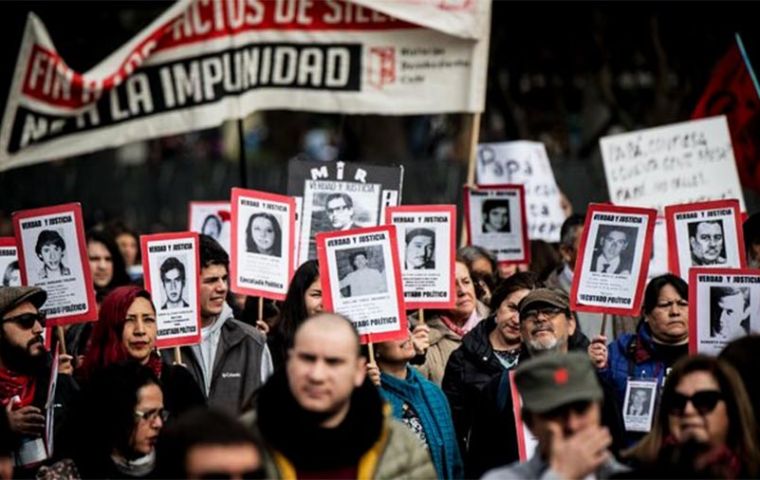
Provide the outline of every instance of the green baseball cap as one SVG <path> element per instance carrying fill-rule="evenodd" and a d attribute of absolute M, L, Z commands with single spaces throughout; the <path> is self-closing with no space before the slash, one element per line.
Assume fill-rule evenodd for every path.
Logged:
<path fill-rule="evenodd" d="M 604 396 L 596 376 L 594 368 L 587 354 L 580 352 L 570 352 L 566 354 L 554 354 L 548 353 L 540 355 L 520 364 L 515 373 L 515 382 L 526 410 L 537 413 L 545 413 L 568 404 L 580 401 L 600 401 Z"/>
<path fill-rule="evenodd" d="M 523 315 L 525 311 L 539 304 L 548 304 L 565 310 L 569 310 L 569 299 L 567 295 L 560 290 L 548 288 L 539 288 L 533 290 L 525 297 L 521 300 L 518 306 L 518 309 L 521 316 Z"/>

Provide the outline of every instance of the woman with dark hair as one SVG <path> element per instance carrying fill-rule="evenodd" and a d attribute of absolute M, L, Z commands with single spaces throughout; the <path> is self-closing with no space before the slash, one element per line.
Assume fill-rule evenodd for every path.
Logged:
<path fill-rule="evenodd" d="M 665 274 L 652 279 L 646 287 L 643 304 L 643 316 L 639 323 L 636 334 L 623 334 L 605 348 L 593 349 L 599 345 L 592 344 L 589 350 L 589 354 L 599 370 L 600 375 L 615 388 L 620 408 L 624 407 L 624 399 L 628 379 L 654 379 L 661 385 L 667 372 L 678 359 L 688 354 L 689 322 L 688 283 L 673 274 Z M 629 441 L 633 441 L 641 435 L 629 433 Z"/>
<path fill-rule="evenodd" d="M 113 238 L 108 234 L 104 232 L 95 230 L 91 230 L 86 235 L 86 243 L 92 278 L 96 293 L 106 294 L 115 288 L 120 286 L 129 284 L 130 280 L 126 271 L 124 259 Z"/>
<path fill-rule="evenodd" d="M 757 424 L 750 401 L 741 380 L 732 366 L 722 360 L 701 354 L 681 359 L 674 366 L 663 388 L 661 400 L 651 430 L 636 446 L 624 453 L 624 457 L 634 460 L 641 467 L 631 473 L 633 478 L 757 478 L 760 473 L 760 447 L 757 443 Z"/>
<path fill-rule="evenodd" d="M 183 366 L 164 363 L 155 348 L 157 329 L 155 307 L 148 292 L 136 286 L 124 286 L 116 289 L 105 297 L 99 313 L 99 319 L 94 325 L 87 352 L 82 365 L 77 373 L 84 383 L 88 382 L 95 372 L 109 365 L 132 359 L 150 368 L 163 383 L 166 409 L 174 414 L 178 414 L 196 405 L 205 405 L 205 400 L 202 392 L 188 371 Z"/>
<path fill-rule="evenodd" d="M 279 223 L 275 217 L 269 213 L 259 212 L 250 216 L 246 229 L 246 246 L 247 252 L 279 257 L 281 256 L 281 241 L 282 235 Z"/>
<path fill-rule="evenodd" d="M 275 371 L 279 371 L 284 366 L 287 355 L 287 351 L 292 345 L 292 341 L 297 327 L 307 318 L 323 311 L 322 296 L 322 288 L 319 273 L 319 267 L 316 260 L 309 260 L 300 266 L 294 273 L 285 299 L 282 304 L 279 318 L 275 324 L 273 332 L 268 338 L 268 343 Z"/>
<path fill-rule="evenodd" d="M 126 271 L 129 277 L 133 281 L 141 281 L 143 274 L 138 235 L 121 221 L 117 221 L 109 225 L 108 229 L 118 248 L 124 261 Z"/>
<path fill-rule="evenodd" d="M 442 387 L 447 396 L 452 409 L 453 419 L 460 445 L 464 450 L 465 440 L 468 435 L 472 416 L 482 387 L 503 371 L 516 367 L 521 351 L 521 335 L 517 305 L 530 291 L 541 286 L 535 273 L 529 272 L 519 272 L 505 280 L 494 290 L 490 304 L 491 314 L 463 337 L 461 346 L 451 354 L 446 367 Z"/>
<path fill-rule="evenodd" d="M 82 390 L 69 415 L 64 421 L 62 434 L 65 441 L 56 444 L 56 449 L 64 460 L 40 472 L 37 478 L 143 478 L 150 475 L 155 465 L 155 451 L 154 446 L 167 415 L 159 380 L 151 369 L 133 361 L 114 363 L 94 373 Z"/>

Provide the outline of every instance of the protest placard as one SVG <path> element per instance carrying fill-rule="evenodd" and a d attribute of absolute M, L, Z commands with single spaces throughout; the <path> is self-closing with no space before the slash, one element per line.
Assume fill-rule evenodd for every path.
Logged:
<path fill-rule="evenodd" d="M 693 267 L 689 271 L 689 352 L 717 356 L 730 341 L 745 335 L 760 333 L 760 271 L 753 269 L 720 269 L 701 267 Z"/>
<path fill-rule="evenodd" d="M 528 238 L 543 240 L 549 242 L 559 242 L 561 226 L 565 219 L 560 202 L 560 192 L 544 144 L 540 142 L 524 141 L 512 141 L 514 142 L 486 143 L 478 145 L 476 171 L 476 185 L 481 186 L 490 186 L 508 184 L 522 184 L 525 189 L 525 199 L 528 216 Z"/>
<path fill-rule="evenodd" d="M 21 272 L 21 285 L 38 286 L 47 291 L 47 299 L 39 311 L 46 314 L 49 324 L 53 326 L 97 320 L 97 308 L 84 235 L 81 207 L 78 202 L 56 206 L 13 212 L 13 225 Z"/>
<path fill-rule="evenodd" d="M 522 414 L 522 400 L 517 388 L 514 378 L 516 372 L 511 369 L 508 373 L 513 411 L 515 423 L 519 458 L 521 462 L 526 462 L 532 457 L 538 445 L 538 440 L 526 426 L 523 421 Z"/>
<path fill-rule="evenodd" d="M 742 210 L 745 209 L 742 190 L 739 181 L 728 126 L 724 115 L 604 137 L 599 139 L 610 198 L 613 204 L 655 208 L 662 214 L 666 205 L 671 205 L 732 198 L 739 199 Z"/>
<path fill-rule="evenodd" d="M 456 234 L 456 207 L 452 205 L 414 205 L 408 206 L 389 207 L 386 211 L 386 224 L 396 225 L 398 251 L 403 260 L 402 267 L 403 288 L 406 308 L 442 309 L 453 308 L 456 303 L 455 276 Z"/>
<path fill-rule="evenodd" d="M 295 200 L 291 197 L 264 192 L 237 188 L 233 188 L 231 193 L 232 211 L 232 252 L 230 270 L 232 291 L 247 295 L 281 300 L 285 299 L 294 268 L 295 216 Z"/>
<path fill-rule="evenodd" d="M 194 232 L 207 235 L 214 239 L 223 247 L 226 252 L 231 253 L 230 244 L 231 220 L 231 211 L 230 202 L 224 201 L 190 201 L 188 207 L 188 230 Z"/>
<path fill-rule="evenodd" d="M 381 224 L 385 217 L 385 207 L 400 205 L 403 176 L 403 167 L 366 165 L 358 163 L 340 161 L 332 163 L 291 159 L 288 165 L 288 195 L 302 197 L 303 201 L 299 242 L 299 265 L 308 260 L 317 258 L 316 251 L 315 234 L 320 232 L 339 231 L 376 226 Z"/>
<path fill-rule="evenodd" d="M 668 231 L 669 261 L 671 272 L 684 278 L 688 278 L 688 271 L 690 267 L 739 268 L 746 266 L 743 234 L 739 202 L 733 199 L 667 206 L 665 210 Z"/>
<path fill-rule="evenodd" d="M 465 224 L 467 229 L 469 244 L 477 245 L 490 250 L 494 253 L 499 263 L 528 263 L 530 259 L 530 245 L 527 226 L 524 189 L 522 185 L 500 185 L 496 186 L 473 188 L 466 185 L 464 196 Z"/>
<path fill-rule="evenodd" d="M 0 273 L 3 287 L 12 286 L 21 286 L 20 266 L 18 260 L 18 253 L 15 238 L 11 237 L 0 237 Z"/>
<path fill-rule="evenodd" d="M 179 232 L 150 235 L 141 235 L 140 240 L 145 276 L 145 287 L 151 294 L 156 307 L 157 327 L 157 338 L 156 345 L 159 349 L 199 343 L 201 338 L 200 305 L 200 266 L 198 240 L 198 234 L 193 232 Z"/>
<path fill-rule="evenodd" d="M 391 225 L 377 227 L 317 234 L 316 238 L 319 257 L 320 278 L 322 282 L 324 307 L 326 311 L 333 311 L 346 316 L 353 322 L 362 338 L 362 343 L 379 342 L 407 338 L 408 332 L 396 238 L 396 227 Z"/>
<path fill-rule="evenodd" d="M 649 432 L 652 424 L 655 406 L 657 402 L 658 382 L 653 379 L 637 379 L 629 378 L 627 382 L 623 406 L 623 417 L 625 429 L 630 432 Z"/>
<path fill-rule="evenodd" d="M 572 310 L 635 316 L 639 314 L 651 254 L 653 230 L 656 218 L 656 211 L 652 209 L 613 206 L 608 204 L 590 204 L 585 223 L 571 289 L 570 301 Z"/>

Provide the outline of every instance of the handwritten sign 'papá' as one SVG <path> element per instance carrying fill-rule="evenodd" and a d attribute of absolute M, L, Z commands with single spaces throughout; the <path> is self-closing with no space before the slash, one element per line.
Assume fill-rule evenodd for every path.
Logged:
<path fill-rule="evenodd" d="M 600 144 L 610 198 L 613 204 L 622 205 L 650 207 L 662 212 L 665 205 L 689 203 L 730 198 L 739 198 L 742 210 L 746 209 L 736 167 L 726 116 L 719 116 L 600 138 Z"/>
<path fill-rule="evenodd" d="M 537 239 L 553 242 L 559 241 L 561 226 L 565 218 L 560 205 L 560 193 L 544 144 L 539 142 L 523 141 L 496 143 L 486 143 L 478 145 L 476 180 L 477 186 L 490 186 L 508 184 L 519 184 L 524 185 L 530 239 Z"/>

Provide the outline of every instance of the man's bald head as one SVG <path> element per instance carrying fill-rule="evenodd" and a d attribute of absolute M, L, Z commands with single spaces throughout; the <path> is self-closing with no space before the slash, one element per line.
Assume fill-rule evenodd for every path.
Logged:
<path fill-rule="evenodd" d="M 294 337 L 294 344 L 296 343 L 300 334 L 310 335 L 315 331 L 323 331 L 328 330 L 334 332 L 345 332 L 346 337 L 350 336 L 355 343 L 357 355 L 360 354 L 360 337 L 353 323 L 346 317 L 340 314 L 335 313 L 323 312 L 308 318 L 297 327 Z"/>

